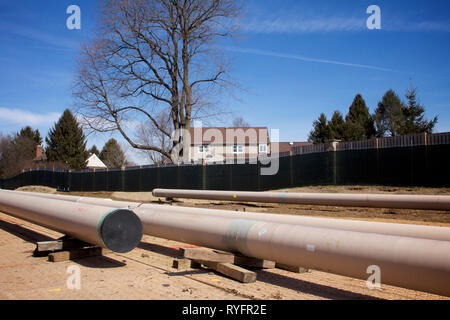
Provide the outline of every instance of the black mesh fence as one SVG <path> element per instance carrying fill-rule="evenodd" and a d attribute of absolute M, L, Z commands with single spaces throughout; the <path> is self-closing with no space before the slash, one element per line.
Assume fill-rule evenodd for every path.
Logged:
<path fill-rule="evenodd" d="M 159 167 L 151 166 L 116 169 L 75 171 L 31 170 L 9 179 L 0 179 L 0 187 L 4 189 L 14 189 L 27 185 L 40 185 L 69 190 L 90 192 L 95 191 L 151 191 L 155 188 L 167 188 L 209 190 L 262 191 L 299 186 L 318 185 L 371 185 L 404 186 L 450 187 L 450 144 L 443 145 L 402 147 L 392 148 L 336 151 L 304 154 L 279 158 L 278 169 L 276 175 L 260 175 L 261 169 L 274 166 L 274 162 L 264 165 L 260 163 L 170 166 Z"/>

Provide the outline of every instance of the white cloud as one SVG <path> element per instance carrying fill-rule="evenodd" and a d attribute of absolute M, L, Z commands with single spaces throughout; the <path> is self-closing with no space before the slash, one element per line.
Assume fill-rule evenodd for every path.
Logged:
<path fill-rule="evenodd" d="M 370 16 L 364 11 L 343 14 L 335 13 L 335 9 L 331 8 L 324 8 L 323 12 L 314 11 L 306 8 L 282 8 L 273 12 L 268 12 L 264 10 L 252 8 L 252 14 L 242 21 L 242 29 L 244 32 L 261 34 L 301 34 L 320 33 L 343 32 L 361 32 L 368 31 L 366 24 L 367 18 Z M 382 11 L 382 30 L 392 32 L 450 32 L 450 20 L 428 20 L 416 21 L 410 17 L 402 15 L 400 16 L 384 15 L 384 11 Z"/>
<path fill-rule="evenodd" d="M 302 17 L 286 17 L 276 16 L 278 17 L 260 18 L 254 18 L 250 20 L 243 25 L 243 30 L 248 32 L 259 33 L 281 33 L 285 34 L 302 33 L 327 32 L 350 31 L 362 31 L 366 26 L 364 18 L 327 17 L 306 18 Z"/>
<path fill-rule="evenodd" d="M 0 27 L 3 29 L 9 30 L 10 33 L 15 35 L 21 37 L 34 40 L 41 44 L 41 48 L 44 47 L 49 47 L 55 49 L 70 50 L 79 49 L 80 43 L 68 37 L 64 37 L 40 30 L 36 28 L 30 28 L 13 23 L 7 23 L 4 21 L 0 21 Z"/>
<path fill-rule="evenodd" d="M 43 125 L 50 126 L 59 119 L 61 114 L 56 112 L 40 113 L 36 113 L 28 111 L 15 108 L 8 108 L 0 107 L 0 120 L 5 121 L 9 124 L 39 126 Z"/>
<path fill-rule="evenodd" d="M 431 21 L 413 22 L 402 20 L 395 20 L 397 21 L 387 22 L 383 28 L 384 29 L 389 31 L 400 32 L 442 32 L 446 33 L 450 32 L 450 22 L 438 21 Z"/>
<path fill-rule="evenodd" d="M 275 52 L 256 49 L 243 48 L 231 47 L 226 47 L 222 48 L 229 51 L 260 55 L 274 57 L 285 58 L 309 62 L 321 63 L 337 65 L 375 70 L 379 71 L 392 72 L 397 72 L 397 71 L 390 69 L 376 66 L 346 62 L 332 60 L 315 58 L 307 57 L 299 55 L 288 54 Z"/>

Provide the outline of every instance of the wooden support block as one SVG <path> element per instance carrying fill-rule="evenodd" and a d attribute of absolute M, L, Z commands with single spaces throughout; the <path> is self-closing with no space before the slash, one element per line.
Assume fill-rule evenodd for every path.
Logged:
<path fill-rule="evenodd" d="M 180 270 L 185 270 L 191 268 L 192 260 L 186 259 L 174 259 L 172 264 L 172 268 L 174 268 Z"/>
<path fill-rule="evenodd" d="M 208 249 L 200 248 L 180 248 L 179 251 L 180 256 L 183 258 L 195 260 L 200 260 L 216 262 L 233 263 L 234 261 L 234 254 L 224 253 Z"/>
<path fill-rule="evenodd" d="M 297 273 L 307 273 L 309 270 L 305 268 L 301 267 L 293 266 L 277 263 L 275 265 L 276 268 L 292 272 Z"/>
<path fill-rule="evenodd" d="M 191 268 L 196 269 L 201 269 L 202 265 L 203 264 L 199 261 L 193 260 L 191 260 Z"/>
<path fill-rule="evenodd" d="M 179 248 L 180 257 L 194 260 L 209 261 L 213 262 L 230 263 L 247 267 L 267 269 L 275 268 L 275 262 L 256 258 L 247 257 L 240 255 L 230 253 L 221 251 L 213 250 L 202 248 Z"/>
<path fill-rule="evenodd" d="M 256 282 L 256 278 L 257 276 L 255 272 L 247 270 L 241 267 L 234 265 L 230 263 L 225 263 L 206 261 L 201 261 L 202 264 L 211 269 L 226 276 L 243 283 L 251 283 Z"/>
<path fill-rule="evenodd" d="M 52 262 L 58 262 L 76 259 L 94 256 L 97 256 L 102 255 L 102 248 L 98 247 L 90 247 L 88 248 L 80 248 L 68 251 L 62 251 L 50 253 L 48 256 L 48 260 Z"/>
<path fill-rule="evenodd" d="M 57 240 L 55 241 L 45 241 L 37 242 L 36 245 L 36 249 L 34 249 L 38 252 L 49 251 L 61 250 L 63 249 L 62 242 Z"/>
<path fill-rule="evenodd" d="M 218 262 L 216 271 L 243 283 L 251 283 L 256 282 L 256 273 L 252 271 L 247 270 L 241 267 L 228 263 L 219 263 Z"/>
<path fill-rule="evenodd" d="M 35 256 L 43 256 L 47 255 L 50 251 L 67 250 L 71 249 L 87 247 L 92 245 L 77 239 L 69 238 L 65 236 L 65 237 L 56 240 L 50 241 L 42 241 L 36 242 L 36 247 L 33 254 Z"/>
<path fill-rule="evenodd" d="M 248 257 L 237 255 L 235 255 L 234 264 L 247 267 L 265 269 L 271 269 L 275 268 L 275 262 L 273 261 L 265 260 L 256 258 Z"/>

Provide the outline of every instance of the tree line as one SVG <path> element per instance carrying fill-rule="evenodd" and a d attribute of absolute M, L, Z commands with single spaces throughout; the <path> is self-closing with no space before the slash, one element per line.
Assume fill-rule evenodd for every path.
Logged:
<path fill-rule="evenodd" d="M 431 120 L 427 120 L 424 115 L 425 109 L 418 101 L 417 96 L 417 88 L 410 87 L 405 94 L 406 102 L 402 101 L 395 91 L 391 89 L 386 92 L 372 115 L 369 110 L 361 94 L 357 94 L 352 103 L 344 120 L 343 114 L 339 111 L 335 111 L 329 121 L 323 112 L 313 123 L 313 128 L 309 134 L 308 140 L 315 144 L 320 144 L 325 143 L 331 140 L 354 141 L 365 140 L 389 136 L 397 136 L 418 133 L 432 133 L 439 118 L 435 117 Z"/>
<path fill-rule="evenodd" d="M 12 135 L 4 135 L 0 133 L 0 177 L 5 178 L 17 175 L 24 169 L 44 164 L 73 169 L 78 169 L 85 168 L 87 164 L 87 160 L 91 154 L 96 154 L 108 168 L 131 165 L 120 145 L 116 140 L 112 138 L 106 143 L 100 152 L 95 145 L 89 150 L 86 149 L 86 138 L 81 127 L 76 118 L 69 109 L 66 109 L 59 119 L 50 130 L 45 140 L 46 147 L 42 154 L 46 157 L 37 158 L 37 147 L 43 145 L 43 140 L 38 129 L 34 130 L 30 125 L 23 128 L 18 132 Z"/>

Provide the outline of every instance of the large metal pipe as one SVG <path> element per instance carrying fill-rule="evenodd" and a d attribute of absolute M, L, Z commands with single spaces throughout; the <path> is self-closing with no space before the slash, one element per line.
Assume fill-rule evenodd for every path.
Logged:
<path fill-rule="evenodd" d="M 136 214 L 130 210 L 126 209 L 115 209 L 111 207 L 77 203 L 73 203 L 66 201 L 24 195 L 21 193 L 0 191 L 0 212 L 14 216 L 19 218 L 65 234 L 74 238 L 118 252 L 124 253 L 132 250 L 138 245 L 142 237 L 143 231 L 142 223 Z"/>
<path fill-rule="evenodd" d="M 102 205 L 117 208 L 127 208 L 131 210 L 138 208 L 144 208 L 152 212 L 163 211 L 169 213 L 180 213 L 201 214 L 209 216 L 250 220 L 254 220 L 296 225 L 352 231 L 411 237 L 421 238 L 433 240 L 450 241 L 450 228 L 445 227 L 379 222 L 361 221 L 331 218 L 300 216 L 286 215 L 265 213 L 241 212 L 222 210 L 185 207 L 136 203 L 137 202 L 115 201 L 107 199 L 52 194 L 23 192 L 26 194 L 37 196 L 83 203 Z"/>
<path fill-rule="evenodd" d="M 351 207 L 401 208 L 406 209 L 441 210 L 450 210 L 450 196 L 422 195 L 361 194 L 350 194 L 310 193 L 269 192 L 245 192 L 223 191 L 195 190 L 157 189 L 153 189 L 153 196 L 157 197 L 180 198 L 229 201 L 254 202 L 277 203 L 283 203 L 309 205 L 340 206 Z"/>
<path fill-rule="evenodd" d="M 361 279 L 368 279 L 370 267 L 379 267 L 381 283 L 443 295 L 450 296 L 450 242 L 388 235 L 284 224 L 228 217 L 221 217 L 203 214 L 183 213 L 184 209 L 194 208 L 181 208 L 177 213 L 170 211 L 168 206 L 158 206 L 158 211 L 146 204 L 133 208 L 141 219 L 144 227 L 144 233 L 158 237 L 231 252 L 239 252 L 247 256 L 270 260 L 290 265 L 303 267 Z M 111 205 L 116 202 L 107 200 Z"/>
<path fill-rule="evenodd" d="M 253 220 L 219 217 L 187 213 L 171 214 L 163 209 L 151 210 L 145 207 L 140 207 L 135 209 L 143 223 L 145 234 L 186 243 L 232 252 L 238 252 L 247 256 L 269 260 L 293 266 L 298 266 L 361 279 L 369 279 L 368 268 L 372 266 L 379 267 L 382 283 L 443 295 L 450 296 L 450 242 L 366 233 L 274 223 Z"/>

